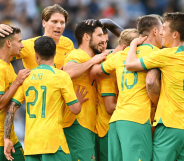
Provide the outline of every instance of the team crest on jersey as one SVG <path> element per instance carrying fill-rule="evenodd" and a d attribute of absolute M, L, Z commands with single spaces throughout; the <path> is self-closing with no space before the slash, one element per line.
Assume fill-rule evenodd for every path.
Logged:
<path fill-rule="evenodd" d="M 94 161 L 95 159 L 95 155 L 93 154 L 91 158 L 91 161 Z"/>

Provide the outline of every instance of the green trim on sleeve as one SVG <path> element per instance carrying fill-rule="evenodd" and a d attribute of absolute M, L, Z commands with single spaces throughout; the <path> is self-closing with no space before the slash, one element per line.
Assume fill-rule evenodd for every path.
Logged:
<path fill-rule="evenodd" d="M 21 103 L 15 99 L 13 98 L 10 100 L 12 101 L 19 105 L 20 108 L 21 104 Z"/>
<path fill-rule="evenodd" d="M 105 71 L 103 67 L 103 63 L 102 62 L 101 67 L 102 71 L 107 75 L 111 75 Z"/>
<path fill-rule="evenodd" d="M 144 70 L 148 70 L 147 69 L 145 65 L 142 57 L 140 57 L 140 60 L 141 64 L 144 69 Z"/>
<path fill-rule="evenodd" d="M 4 91 L 0 91 L 0 95 L 4 95 L 5 92 Z"/>
<path fill-rule="evenodd" d="M 71 60 L 66 63 L 72 62 L 79 63 L 75 60 Z"/>
<path fill-rule="evenodd" d="M 68 107 L 69 106 L 72 105 L 78 102 L 79 102 L 78 99 L 75 100 L 68 103 L 66 103 Z"/>
<path fill-rule="evenodd" d="M 116 94 L 114 93 L 101 93 L 102 98 L 104 96 L 112 96 L 116 97 Z"/>
<path fill-rule="evenodd" d="M 13 60 L 16 60 L 16 57 L 13 57 Z"/>

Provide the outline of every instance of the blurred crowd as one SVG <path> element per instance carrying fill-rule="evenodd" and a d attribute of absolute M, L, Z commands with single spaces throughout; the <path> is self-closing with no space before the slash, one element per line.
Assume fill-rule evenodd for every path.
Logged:
<path fill-rule="evenodd" d="M 43 35 L 41 20 L 41 13 L 44 8 L 50 5 L 57 4 L 61 5 L 64 9 L 68 11 L 69 15 L 69 20 L 64 31 L 63 35 L 69 38 L 73 41 L 76 49 L 77 47 L 77 43 L 74 36 L 74 32 L 75 26 L 79 21 L 89 19 L 96 19 L 107 18 L 111 19 L 122 27 L 125 28 L 136 28 L 136 19 L 140 16 L 150 14 L 157 14 L 161 15 L 165 12 L 175 12 L 177 11 L 184 12 L 184 0 L 0 0 L 0 23 L 7 24 L 18 27 L 21 29 L 22 40 L 30 38 Z M 21 143 L 23 143 L 24 135 L 25 109 L 25 105 L 16 113 L 15 120 L 15 131 Z M 114 48 L 117 44 L 117 39 L 114 35 L 110 34 L 108 48 Z M 21 60 L 17 60 L 12 63 L 14 65 L 16 73 L 17 71 L 23 68 Z"/>

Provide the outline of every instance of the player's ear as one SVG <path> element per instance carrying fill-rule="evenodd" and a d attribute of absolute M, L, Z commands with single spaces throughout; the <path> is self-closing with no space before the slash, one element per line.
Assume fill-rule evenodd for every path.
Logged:
<path fill-rule="evenodd" d="M 5 42 L 7 47 L 10 48 L 11 46 L 11 41 L 10 40 L 6 40 L 6 42 Z"/>
<path fill-rule="evenodd" d="M 46 23 L 46 22 L 43 18 L 42 23 L 42 25 L 45 29 Z"/>
<path fill-rule="evenodd" d="M 84 41 L 90 41 L 91 37 L 89 34 L 85 33 L 83 37 Z"/>
<path fill-rule="evenodd" d="M 38 60 L 39 59 L 39 55 L 35 52 L 35 59 Z"/>
<path fill-rule="evenodd" d="M 155 26 L 152 31 L 154 36 L 156 36 L 158 31 L 157 32 L 157 28 Z"/>
<path fill-rule="evenodd" d="M 174 39 L 181 37 L 180 36 L 180 34 L 176 31 L 174 31 L 173 34 L 172 34 Z"/>

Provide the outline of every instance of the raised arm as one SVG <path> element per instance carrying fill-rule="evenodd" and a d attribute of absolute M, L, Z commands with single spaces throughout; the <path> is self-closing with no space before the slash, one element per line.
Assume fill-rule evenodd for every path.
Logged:
<path fill-rule="evenodd" d="M 71 78 L 75 78 L 81 75 L 82 74 L 91 67 L 95 64 L 99 63 L 100 62 L 105 59 L 107 54 L 105 53 L 101 53 L 103 54 L 96 55 L 89 60 L 89 61 L 82 63 L 78 63 L 71 61 L 73 62 L 69 62 L 65 65 L 64 70 L 66 72 L 70 75 Z"/>
<path fill-rule="evenodd" d="M 9 33 L 12 33 L 13 29 L 9 26 L 4 24 L 0 24 L 0 35 L 1 37 L 5 37 L 5 35 L 9 35 Z"/>
<path fill-rule="evenodd" d="M 20 70 L 18 74 L 16 79 L 15 80 L 10 86 L 8 90 L 2 95 L 0 95 L 0 110 L 8 106 L 9 102 L 16 92 L 18 88 L 23 82 L 28 75 L 29 75 L 30 71 L 29 69 L 22 69 L 24 70 Z"/>
<path fill-rule="evenodd" d="M 144 69 L 141 63 L 140 59 L 137 59 L 136 54 L 136 52 L 137 46 L 143 43 L 147 37 L 139 37 L 141 38 L 137 38 L 132 41 L 130 45 L 130 49 L 129 49 L 126 61 L 126 69 L 130 71 L 137 71 L 144 70 Z"/>
<path fill-rule="evenodd" d="M 9 106 L 7 111 L 6 114 L 4 126 L 4 153 L 7 159 L 10 160 L 15 159 L 11 156 L 11 152 L 15 153 L 14 145 L 13 144 L 11 140 L 10 141 L 10 136 L 13 123 L 14 117 L 14 115 L 16 111 L 19 107 L 19 105 L 14 102 L 11 101 L 10 106 Z"/>
<path fill-rule="evenodd" d="M 157 106 L 159 98 L 161 85 L 160 80 L 160 71 L 156 69 L 152 69 L 148 71 L 146 79 L 146 86 L 148 94 L 151 100 L 154 104 L 156 106 Z"/>

